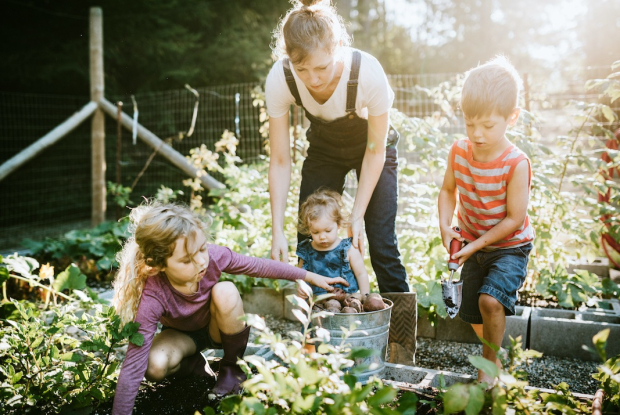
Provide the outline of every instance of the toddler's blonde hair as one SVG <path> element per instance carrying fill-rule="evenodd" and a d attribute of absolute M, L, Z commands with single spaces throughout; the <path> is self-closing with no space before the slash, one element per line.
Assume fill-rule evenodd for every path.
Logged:
<path fill-rule="evenodd" d="M 178 239 L 185 238 L 184 245 L 186 251 L 192 259 L 199 248 L 194 242 L 199 234 L 205 232 L 206 225 L 204 221 L 186 207 L 174 204 L 148 203 L 132 209 L 130 216 L 130 228 L 132 235 L 125 243 L 121 252 L 117 254 L 119 269 L 113 284 L 114 290 L 114 304 L 123 324 L 133 321 L 138 307 L 143 289 L 148 277 L 156 274 L 165 267 L 168 259 L 172 256 Z"/>
<path fill-rule="evenodd" d="M 298 224 L 298 232 L 305 235 L 310 235 L 310 229 L 311 223 L 320 218 L 324 215 L 328 215 L 329 218 L 336 222 L 339 227 L 345 227 L 349 226 L 349 222 L 343 213 L 343 205 L 341 195 L 338 193 L 329 189 L 321 188 L 309 196 L 300 208 Z"/>
<path fill-rule="evenodd" d="M 522 87 L 522 80 L 514 67 L 504 55 L 498 55 L 493 59 L 468 71 L 465 76 L 464 84 L 462 90 L 460 105 L 465 117 L 472 119 L 490 115 L 495 111 L 500 115 L 507 119 L 518 105 L 518 97 Z"/>
<path fill-rule="evenodd" d="M 330 0 L 293 0 L 294 7 L 282 18 L 273 34 L 272 49 L 277 60 L 287 55 L 293 64 L 301 63 L 310 53 L 322 48 L 330 54 L 334 53 L 339 44 L 349 46 L 352 40 L 346 30 L 343 19 L 337 13 L 336 9 L 331 5 Z"/>

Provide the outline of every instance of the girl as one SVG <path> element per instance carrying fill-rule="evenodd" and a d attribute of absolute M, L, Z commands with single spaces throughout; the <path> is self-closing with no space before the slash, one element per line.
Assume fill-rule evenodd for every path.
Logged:
<path fill-rule="evenodd" d="M 236 362 L 245 352 L 250 330 L 240 318 L 244 313 L 240 293 L 232 282 L 218 282 L 222 272 L 266 278 L 301 279 L 331 292 L 330 284 L 347 283 L 343 278 L 331 279 L 285 264 L 270 260 L 248 257 L 233 252 L 225 247 L 207 244 L 203 222 L 187 208 L 172 204 L 162 205 L 144 205 L 133 210 L 130 216 L 134 228 L 133 237 L 128 240 L 119 256 L 119 270 L 114 285 L 115 293 L 114 302 L 123 324 L 133 321 L 140 323 L 139 331 L 145 338 L 141 347 L 130 343 L 120 373 L 114 401 L 113 414 L 130 414 L 142 377 L 156 382 L 168 376 L 182 377 L 192 374 L 206 376 L 205 363 L 200 351 L 205 348 L 221 348 L 225 352 L 220 364 L 219 375 L 213 392 L 219 396 L 240 391 L 240 383 L 247 378 Z M 162 331 L 155 336 L 158 321 L 163 324 Z"/>
<path fill-rule="evenodd" d="M 364 295 L 369 293 L 369 278 L 360 252 L 351 245 L 351 238 L 341 239 L 338 235 L 339 227 L 349 225 L 342 213 L 341 195 L 336 192 L 325 189 L 321 189 L 308 197 L 301 207 L 298 227 L 299 233 L 311 236 L 301 241 L 297 248 L 297 254 L 300 259 L 299 266 L 308 271 L 320 274 L 331 278 L 342 277 L 349 283 L 348 287 L 336 285 L 348 293 L 353 293 L 359 291 Z M 312 292 L 316 295 L 327 293 L 323 288 L 314 286 Z M 305 298 L 307 296 L 299 286 L 297 292 L 300 297 Z"/>
<path fill-rule="evenodd" d="M 354 168 L 359 182 L 347 232 L 354 246 L 363 257 L 364 249 L 363 225 L 366 226 L 370 257 L 381 294 L 394 302 L 390 335 L 390 362 L 412 365 L 415 351 L 416 294 L 410 292 L 406 271 L 400 259 L 395 226 L 397 207 L 397 150 L 398 134 L 389 124 L 388 112 L 392 105 L 394 94 L 378 61 L 371 55 L 349 47 L 350 41 L 342 20 L 328 0 L 298 0 L 283 18 L 274 33 L 273 51 L 277 59 L 266 80 L 266 103 L 269 116 L 270 154 L 269 179 L 273 229 L 271 257 L 284 262 L 288 261 L 288 245 L 284 232 L 284 216 L 290 184 L 291 166 L 289 123 L 289 107 L 293 104 L 303 107 L 311 125 L 306 133 L 310 145 L 303 165 L 299 204 L 303 203 L 310 194 L 324 186 L 339 193 L 343 192 L 346 174 Z M 298 233 L 298 242 L 304 237 Z"/>

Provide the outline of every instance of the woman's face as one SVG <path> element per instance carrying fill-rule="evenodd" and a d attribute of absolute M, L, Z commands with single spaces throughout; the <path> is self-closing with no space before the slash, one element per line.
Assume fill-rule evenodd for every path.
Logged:
<path fill-rule="evenodd" d="M 338 65 L 337 64 L 335 53 L 331 53 L 324 49 L 318 49 L 309 54 L 302 62 L 293 65 L 296 73 L 308 89 L 314 92 L 320 92 L 326 89 L 334 79 Z"/>

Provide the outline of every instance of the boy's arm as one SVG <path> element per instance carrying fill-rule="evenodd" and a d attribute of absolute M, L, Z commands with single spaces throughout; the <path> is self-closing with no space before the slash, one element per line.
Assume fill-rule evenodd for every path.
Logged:
<path fill-rule="evenodd" d="M 438 203 L 439 223 L 442 240 L 442 242 L 448 253 L 450 242 L 454 237 L 462 241 L 462 237 L 451 228 L 453 218 L 457 199 L 457 193 L 456 182 L 453 169 L 450 161 L 452 157 L 452 151 L 451 149 L 448 159 L 448 165 L 444 176 L 444 180 L 438 197 Z"/>
<path fill-rule="evenodd" d="M 348 259 L 359 286 L 360 292 L 363 295 L 370 293 L 369 283 L 369 279 L 367 271 L 364 263 L 363 258 L 359 251 L 352 246 L 348 251 Z"/>
<path fill-rule="evenodd" d="M 530 177 L 529 164 L 528 160 L 522 160 L 515 168 L 512 178 L 507 186 L 506 201 L 506 217 L 497 224 L 482 236 L 467 245 L 452 257 L 459 258 L 459 264 L 463 263 L 475 252 L 504 238 L 514 232 L 522 226 L 526 217 L 529 200 L 529 189 Z"/>

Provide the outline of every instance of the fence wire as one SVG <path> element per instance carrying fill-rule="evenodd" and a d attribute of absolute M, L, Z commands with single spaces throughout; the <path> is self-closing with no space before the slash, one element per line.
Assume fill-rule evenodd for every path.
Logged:
<path fill-rule="evenodd" d="M 0 182 L 0 252 L 18 249 L 23 238 L 42 239 L 46 236 L 58 237 L 68 230 L 89 226 L 91 210 L 91 161 L 90 122 L 88 121 L 12 173 Z M 211 150 L 226 129 L 233 132 L 239 140 L 237 154 L 247 164 L 265 155 L 264 140 L 260 133 L 260 107 L 253 105 L 253 91 L 262 85 L 257 82 L 195 89 L 199 95 L 198 113 L 193 134 L 188 136 L 197 97 L 188 89 L 137 94 L 135 98 L 139 113 L 138 122 L 186 156 L 191 149 L 204 144 Z M 64 96 L 6 93 L 0 92 L 0 164 L 5 162 L 57 126 L 88 102 L 88 96 Z M 149 163 L 154 150 L 139 139 L 133 145 L 130 131 L 123 129 L 120 161 L 122 186 L 136 185 L 132 194 L 152 197 L 162 185 L 181 190 L 185 175 L 161 156 L 155 155 Z M 392 75 L 388 77 L 395 94 L 394 107 L 411 117 L 427 117 L 442 109 L 423 89 L 435 87 L 443 82 L 455 82 L 458 74 L 424 74 L 420 75 Z M 533 102 L 544 101 L 554 108 L 562 108 L 569 99 L 595 101 L 598 95 L 585 92 L 583 86 L 586 79 L 603 78 L 609 74 L 609 68 L 588 68 L 575 71 L 565 71 L 562 87 L 552 90 L 549 80 L 539 76 L 529 78 Z M 117 122 L 106 116 L 106 180 L 116 183 L 117 147 Z M 123 101 L 123 111 L 131 117 L 134 113 L 131 96 L 107 96 L 110 102 Z M 458 115 L 446 129 L 450 133 L 465 131 Z M 108 197 L 108 219 L 114 219 L 119 212 L 115 208 L 112 199 Z M 132 196 L 132 202 L 139 203 L 138 196 Z M 356 186 L 353 179 L 347 186 Z"/>

